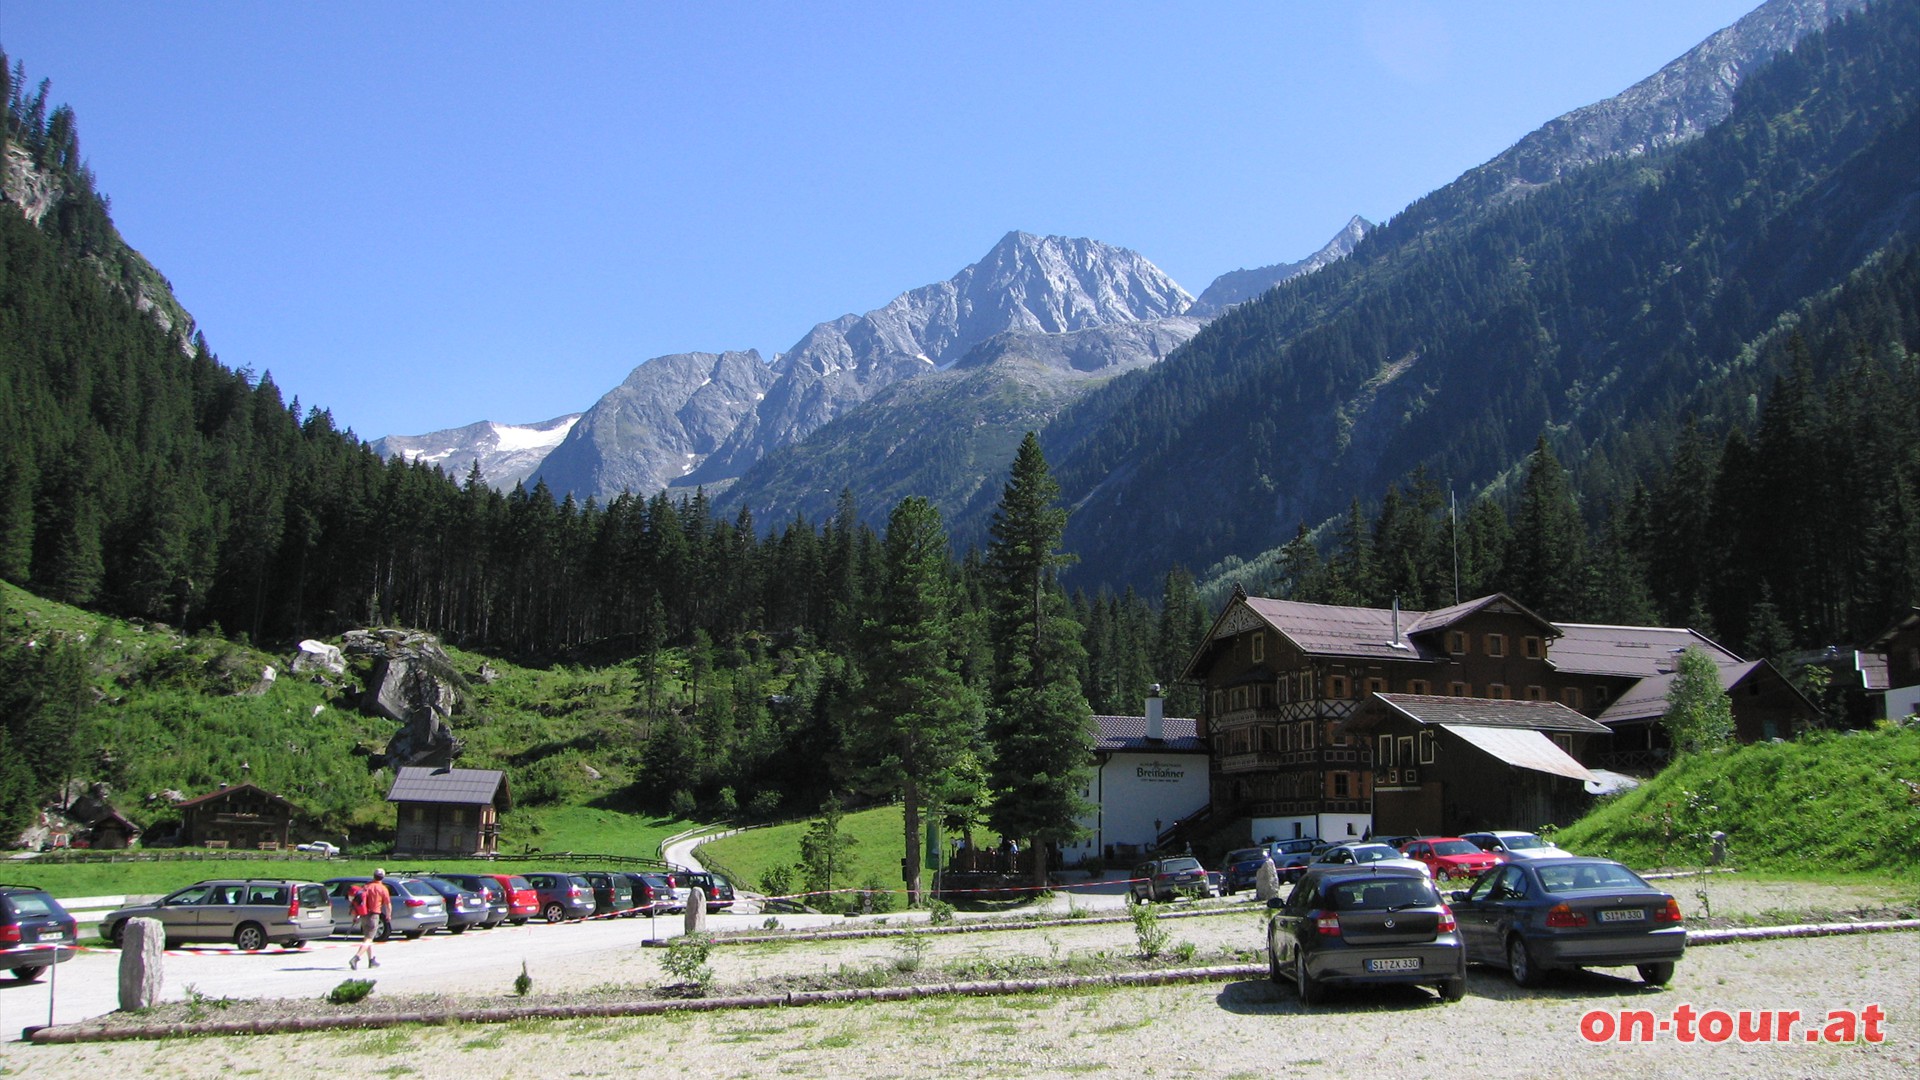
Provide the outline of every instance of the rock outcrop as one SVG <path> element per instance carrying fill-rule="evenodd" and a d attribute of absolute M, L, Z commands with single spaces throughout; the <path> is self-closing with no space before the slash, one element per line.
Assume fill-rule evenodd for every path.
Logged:
<path fill-rule="evenodd" d="M 383 716 L 403 725 L 389 742 L 382 763 L 395 768 L 406 766 L 448 766 L 463 752 L 463 743 L 453 732 L 450 721 L 459 704 L 463 682 L 435 636 L 419 632 L 388 629 L 352 630 L 342 638 L 342 650 L 348 656 L 369 658 L 372 662 L 360 704 L 368 714 Z"/>

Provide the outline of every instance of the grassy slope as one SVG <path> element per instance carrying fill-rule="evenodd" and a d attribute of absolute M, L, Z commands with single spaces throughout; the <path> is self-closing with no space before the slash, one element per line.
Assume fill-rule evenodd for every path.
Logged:
<path fill-rule="evenodd" d="M 850 871 L 840 876 L 839 887 L 857 887 L 876 882 L 885 889 L 902 889 L 900 863 L 904 853 L 903 818 L 901 807 L 895 805 L 847 813 L 842 820 L 842 831 L 856 839 Z M 762 889 L 762 876 L 770 867 L 792 867 L 800 857 L 800 839 L 814 823 L 813 819 L 753 829 L 702 845 L 697 852 L 702 861 L 731 874 L 755 890 Z M 975 842 L 985 845 L 998 844 L 998 836 L 985 829 L 976 831 Z M 800 887 L 801 874 L 793 874 L 795 886 Z"/>
<path fill-rule="evenodd" d="M 1920 879 L 1920 729 L 1889 729 L 1878 731 L 1812 735 L 1793 742 L 1755 744 L 1682 759 L 1639 788 L 1610 800 L 1559 833 L 1558 842 L 1581 853 L 1608 855 L 1639 866 L 1700 865 L 1708 860 L 1712 831 L 1727 832 L 1731 863 L 1743 869 L 1786 875 L 1863 874 L 1907 880 Z"/>
<path fill-rule="evenodd" d="M 396 730 L 395 724 L 354 709 L 358 678 L 297 676 L 287 670 L 287 657 L 208 635 L 189 636 L 162 626 L 113 619 L 42 599 L 0 582 L 7 627 L 22 626 L 30 636 L 59 632 L 88 643 L 100 706 L 93 712 L 90 748 L 82 754 L 82 777 L 92 780 L 100 770 L 91 746 L 105 746 L 112 754 L 113 803 L 143 827 L 170 816 L 167 804 L 146 796 L 170 789 L 192 796 L 244 779 L 286 796 L 308 813 L 300 838 L 376 840 L 392 836 L 393 810 L 384 800 L 391 773 L 369 766 Z M 502 819 L 502 852 L 585 852 L 656 857 L 659 840 L 690 823 L 638 813 L 630 794 L 645 734 L 630 714 L 633 673 L 627 666 L 531 668 L 449 648 L 456 667 L 473 687 L 473 700 L 451 723 L 466 747 L 461 766 L 507 769 L 515 803 Z M 63 896 L 158 892 L 219 872 L 243 872 L 330 876 L 368 870 L 374 863 L 288 863 L 271 872 L 259 864 L 181 863 L 35 867 L 33 876 Z M 245 694 L 270 664 L 280 675 L 262 695 Z M 479 678 L 484 664 L 497 674 L 490 683 Z"/>

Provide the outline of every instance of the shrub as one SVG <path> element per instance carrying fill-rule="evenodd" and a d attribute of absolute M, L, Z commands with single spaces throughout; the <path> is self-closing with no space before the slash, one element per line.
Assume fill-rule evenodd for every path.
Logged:
<path fill-rule="evenodd" d="M 714 946 L 713 938 L 689 935 L 674 939 L 668 946 L 661 960 L 663 968 L 680 982 L 697 993 L 704 993 L 712 981 L 713 973 L 707 962 Z"/>
<path fill-rule="evenodd" d="M 513 982 L 513 989 L 516 995 L 524 997 L 529 993 L 533 985 L 533 981 L 527 969 L 526 963 L 523 959 L 522 969 Z"/>
<path fill-rule="evenodd" d="M 1141 955 L 1148 960 L 1156 958 L 1167 948 L 1172 932 L 1159 923 L 1150 904 L 1132 905 L 1129 910 Z"/>
<path fill-rule="evenodd" d="M 348 979 L 337 985 L 325 995 L 325 1000 L 336 1005 L 348 1005 L 361 1001 L 371 993 L 375 984 L 375 979 Z"/>
<path fill-rule="evenodd" d="M 909 933 L 896 940 L 893 965 L 896 970 L 904 973 L 917 971 L 921 966 L 925 954 L 931 945 L 924 936 L 916 933 Z"/>
<path fill-rule="evenodd" d="M 953 923 L 955 916 L 955 910 L 953 905 L 937 898 L 928 900 L 927 907 L 930 925 L 939 925 Z"/>

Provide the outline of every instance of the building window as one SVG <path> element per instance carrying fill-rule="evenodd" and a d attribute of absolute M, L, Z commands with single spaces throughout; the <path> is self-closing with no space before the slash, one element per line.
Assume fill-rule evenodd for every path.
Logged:
<path fill-rule="evenodd" d="M 1565 733 L 1556 733 L 1552 737 L 1554 744 L 1571 757 L 1573 753 L 1573 735 Z"/>
<path fill-rule="evenodd" d="M 1522 637 L 1522 655 L 1528 659 L 1541 659 L 1543 655 L 1543 643 L 1541 638 L 1532 636 Z"/>
<path fill-rule="evenodd" d="M 1405 767 L 1414 764 L 1414 738 L 1410 736 L 1399 736 L 1396 750 L 1398 762 Z"/>
<path fill-rule="evenodd" d="M 1378 740 L 1378 747 L 1377 758 L 1374 764 L 1378 767 L 1392 767 L 1395 763 L 1393 752 L 1394 742 L 1393 737 L 1389 735 L 1381 735 Z"/>
<path fill-rule="evenodd" d="M 1468 635 L 1462 631 L 1449 631 L 1447 636 L 1448 652 L 1455 655 L 1465 655 L 1468 651 Z"/>
<path fill-rule="evenodd" d="M 1384 693 L 1388 690 L 1387 679 L 1378 677 L 1368 677 L 1366 680 L 1366 690 L 1368 694 L 1373 694 Z"/>
<path fill-rule="evenodd" d="M 1346 772 L 1336 772 L 1332 774 L 1332 794 L 1335 799 L 1345 799 L 1351 797 L 1351 787 L 1350 774 Z"/>
<path fill-rule="evenodd" d="M 1609 690 L 1604 686 L 1596 686 L 1594 689 L 1594 696 L 1596 703 L 1604 705 L 1609 699 Z"/>
<path fill-rule="evenodd" d="M 1343 675 L 1330 675 L 1328 679 L 1328 697 L 1335 699 L 1343 699 L 1349 696 L 1348 687 L 1348 678 Z"/>
<path fill-rule="evenodd" d="M 1224 711 L 1224 694 L 1217 690 L 1212 692 L 1210 696 L 1212 713 L 1217 716 Z"/>
<path fill-rule="evenodd" d="M 416 804 L 411 808 L 412 812 L 411 816 L 414 823 L 423 823 L 425 820 L 425 806 Z"/>
<path fill-rule="evenodd" d="M 1536 685 L 1530 685 L 1526 687 L 1524 692 L 1526 700 L 1533 701 L 1545 701 L 1546 697 L 1545 692 L 1543 687 Z"/>
<path fill-rule="evenodd" d="M 1272 687 L 1265 683 L 1261 683 L 1255 688 L 1256 696 L 1256 706 L 1266 707 L 1272 704 Z"/>
<path fill-rule="evenodd" d="M 1505 639 L 1503 634 L 1490 633 L 1485 635 L 1485 646 L 1487 655 L 1491 657 L 1505 657 Z"/>
<path fill-rule="evenodd" d="M 1236 687 L 1231 692 L 1231 707 L 1235 710 L 1240 710 L 1245 708 L 1247 703 L 1246 690 L 1244 687 Z"/>
<path fill-rule="evenodd" d="M 1265 638 L 1264 633 L 1256 632 L 1251 637 L 1250 645 L 1251 651 L 1251 660 L 1256 663 L 1262 662 L 1266 659 Z"/>
<path fill-rule="evenodd" d="M 1434 763 L 1435 757 L 1435 737 L 1433 732 L 1424 730 L 1419 733 L 1419 762 L 1423 765 L 1430 765 Z"/>
<path fill-rule="evenodd" d="M 1408 684 L 1408 692 L 1415 695 L 1426 695 L 1430 694 L 1430 684 L 1425 680 L 1410 680 Z"/>
<path fill-rule="evenodd" d="M 1457 697 L 1471 697 L 1472 693 L 1470 684 L 1463 682 L 1453 682 L 1449 684 L 1449 695 Z"/>
<path fill-rule="evenodd" d="M 1276 750 L 1275 741 L 1275 732 L 1270 728 L 1261 728 L 1261 750 L 1268 752 Z"/>
<path fill-rule="evenodd" d="M 1567 687 L 1562 689 L 1561 698 L 1562 703 L 1576 710 L 1581 709 L 1581 691 L 1576 687 Z"/>
<path fill-rule="evenodd" d="M 1507 687 L 1501 684 L 1490 684 L 1487 688 L 1487 697 L 1496 700 L 1508 700 L 1510 696 Z"/>

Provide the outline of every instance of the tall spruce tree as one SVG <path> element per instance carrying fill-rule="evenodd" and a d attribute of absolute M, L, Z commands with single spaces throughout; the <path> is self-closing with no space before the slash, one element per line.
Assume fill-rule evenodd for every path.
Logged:
<path fill-rule="evenodd" d="M 923 897 L 920 836 L 923 811 L 940 814 L 940 795 L 953 786 L 955 774 L 979 745 L 982 727 L 981 703 L 960 675 L 954 611 L 957 589 L 940 514 L 927 499 L 915 496 L 903 500 L 891 513 L 883 545 L 883 587 L 871 603 L 874 614 L 863 627 L 862 657 L 867 674 L 856 713 L 857 731 L 871 762 L 869 772 L 881 788 L 900 795 L 903 808 L 903 876 L 913 905 Z"/>
<path fill-rule="evenodd" d="M 988 557 L 996 659 L 989 712 L 989 740 L 996 753 L 991 772 L 995 797 L 988 820 L 1003 837 L 1030 840 L 1036 885 L 1046 882 L 1046 845 L 1074 840 L 1086 804 L 1080 793 L 1090 775 L 1093 739 L 1090 709 L 1075 674 L 1083 662 L 1082 629 L 1066 614 L 1067 602 L 1056 575 L 1069 558 L 1058 550 L 1067 516 L 1035 435 L 1029 431 L 1022 443 L 991 524 Z"/>

